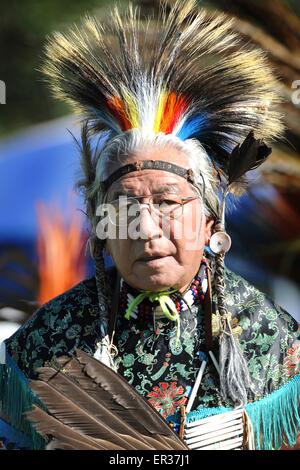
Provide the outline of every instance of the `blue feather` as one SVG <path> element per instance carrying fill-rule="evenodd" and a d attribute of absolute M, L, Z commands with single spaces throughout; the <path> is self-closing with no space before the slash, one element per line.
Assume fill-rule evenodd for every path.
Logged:
<path fill-rule="evenodd" d="M 187 119 L 183 124 L 181 128 L 177 133 L 176 136 L 180 138 L 180 139 L 184 141 L 185 140 L 193 137 L 197 135 L 198 136 L 205 127 L 207 122 L 206 115 L 202 114 L 204 115 L 199 115 L 193 116 Z"/>

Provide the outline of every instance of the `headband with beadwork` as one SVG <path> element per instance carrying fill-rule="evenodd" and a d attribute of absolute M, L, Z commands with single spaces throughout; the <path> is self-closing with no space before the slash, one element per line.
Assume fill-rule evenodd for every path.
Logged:
<path fill-rule="evenodd" d="M 123 176 L 129 173 L 137 171 L 147 170 L 149 169 L 160 170 L 172 173 L 184 178 L 193 185 L 194 183 L 194 174 L 192 169 L 186 169 L 177 165 L 168 162 L 157 160 L 143 160 L 122 166 L 117 170 L 110 175 L 105 181 L 101 182 L 101 185 L 106 192 L 110 186 L 117 180 Z"/>

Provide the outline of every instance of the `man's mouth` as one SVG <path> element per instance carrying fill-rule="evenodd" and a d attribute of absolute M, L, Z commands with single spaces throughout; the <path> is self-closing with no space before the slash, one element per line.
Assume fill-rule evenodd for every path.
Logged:
<path fill-rule="evenodd" d="M 137 261 L 151 268 L 155 268 L 159 266 L 165 262 L 170 256 L 171 255 L 161 254 L 158 254 L 154 255 L 144 255 L 140 257 L 139 257 Z"/>
<path fill-rule="evenodd" d="M 142 261 L 146 262 L 150 261 L 164 258 L 168 256 L 170 256 L 164 253 L 156 253 L 152 254 L 144 254 L 140 256 L 137 260 L 138 261 Z"/>
<path fill-rule="evenodd" d="M 139 258 L 138 261 L 143 261 L 145 262 L 153 260 L 160 259 L 166 256 L 162 255 L 158 255 L 156 256 L 147 256 Z"/>

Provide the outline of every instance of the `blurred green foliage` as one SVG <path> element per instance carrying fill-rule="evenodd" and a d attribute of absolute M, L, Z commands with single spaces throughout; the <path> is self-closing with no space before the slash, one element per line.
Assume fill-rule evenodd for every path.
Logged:
<path fill-rule="evenodd" d="M 286 3 L 294 10 L 297 15 L 300 15 L 300 4 L 299 0 L 287 0 Z"/>
<path fill-rule="evenodd" d="M 67 107 L 52 98 L 48 88 L 44 81 L 42 74 L 38 70 L 42 63 L 43 49 L 47 36 L 54 30 L 65 31 L 70 23 L 79 21 L 85 13 L 97 11 L 104 17 L 111 8 L 112 3 L 107 0 L 9 0 L 1 1 L 0 14 L 0 79 L 6 83 L 6 105 L 0 105 L 0 135 L 6 134 L 23 127 L 59 116 L 69 111 Z"/>

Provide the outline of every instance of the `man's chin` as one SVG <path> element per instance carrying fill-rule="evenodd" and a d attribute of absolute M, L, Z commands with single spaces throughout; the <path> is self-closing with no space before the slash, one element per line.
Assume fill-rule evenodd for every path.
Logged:
<path fill-rule="evenodd" d="M 149 275 L 144 279 L 142 275 L 138 276 L 135 276 L 135 281 L 134 283 L 136 288 L 140 290 L 147 290 L 155 292 L 160 292 L 158 291 L 166 290 L 172 288 L 176 285 L 177 278 L 173 274 L 171 277 L 170 273 L 157 273 Z"/>

